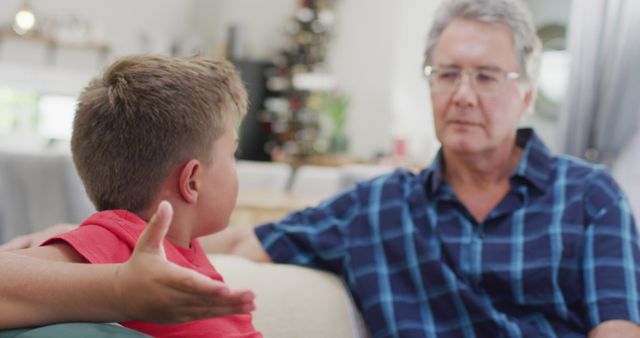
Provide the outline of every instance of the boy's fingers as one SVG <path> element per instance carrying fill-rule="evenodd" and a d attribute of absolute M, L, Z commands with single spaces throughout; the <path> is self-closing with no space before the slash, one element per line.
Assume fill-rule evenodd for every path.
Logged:
<path fill-rule="evenodd" d="M 176 291 L 181 292 L 199 297 L 207 297 L 211 296 L 224 298 L 230 296 L 231 292 L 228 286 L 222 282 L 210 278 L 195 271 L 184 268 L 176 265 L 172 265 L 169 276 L 171 276 L 171 278 L 167 280 L 167 285 Z"/>
<path fill-rule="evenodd" d="M 244 305 L 253 305 L 255 300 L 255 295 L 253 292 L 245 290 L 246 291 L 232 291 L 227 295 L 222 296 L 216 294 L 202 295 L 199 297 L 193 297 L 191 304 L 196 305 L 203 306 L 226 307 L 240 307 Z"/>
<path fill-rule="evenodd" d="M 167 305 L 162 308 L 171 308 L 175 312 L 175 316 L 169 316 L 169 321 L 176 321 L 194 320 L 207 318 L 249 313 L 255 309 L 255 294 L 249 290 L 230 290 L 227 285 L 222 282 L 215 280 L 191 270 L 188 270 L 178 266 L 172 266 L 171 271 L 172 278 L 165 280 L 165 286 L 169 288 L 164 291 L 171 294 Z"/>
<path fill-rule="evenodd" d="M 173 215 L 173 210 L 170 203 L 166 201 L 162 201 L 159 205 L 155 213 L 152 217 L 143 233 L 141 235 L 136 245 L 135 251 L 150 252 L 148 253 L 159 254 L 165 257 L 162 243 L 168 231 Z"/>
<path fill-rule="evenodd" d="M 250 297 L 221 298 L 218 296 L 204 296 L 196 297 L 193 295 L 183 295 L 181 302 L 175 302 L 183 305 L 177 306 L 174 303 L 174 309 L 182 309 L 180 310 L 184 315 L 191 310 L 195 311 L 197 313 L 192 313 L 190 320 L 200 319 L 214 317 L 227 316 L 237 314 L 245 314 L 255 310 L 256 306 L 252 296 L 249 300 L 245 299 Z"/>
<path fill-rule="evenodd" d="M 236 299 L 242 302 L 243 303 L 251 303 L 255 300 L 255 296 L 256 297 L 254 292 L 250 290 L 233 290 L 229 296 L 230 299 Z"/>
<path fill-rule="evenodd" d="M 240 314 L 247 314 L 255 310 L 255 306 L 252 302 L 252 304 L 248 304 L 227 306 L 208 306 L 204 307 L 200 306 L 193 307 L 194 313 L 193 315 L 194 319 L 202 319 L 214 317 L 220 317 L 233 315 Z"/>
<path fill-rule="evenodd" d="M 254 304 L 250 304 L 248 305 L 216 306 L 203 306 L 199 305 L 191 306 L 188 305 L 179 307 L 174 307 L 175 314 L 171 315 L 168 320 L 164 321 L 163 324 L 171 324 L 217 317 L 223 317 L 240 314 L 248 314 L 256 309 Z"/>
<path fill-rule="evenodd" d="M 187 270 L 177 266 L 172 267 L 182 271 L 175 271 L 174 278 L 168 281 L 167 285 L 175 291 L 185 296 L 184 300 L 188 303 L 195 305 L 226 306 L 240 306 L 244 304 L 252 304 L 255 298 L 254 292 L 246 289 L 236 290 L 230 290 L 228 286 L 222 282 L 210 278 L 195 271 Z"/>
<path fill-rule="evenodd" d="M 246 306 L 254 307 L 254 299 L 251 297 L 223 297 L 215 295 L 198 295 L 200 296 L 183 294 L 180 301 L 176 302 L 185 306 L 200 307 L 207 308 L 211 307 L 220 308 L 232 308 L 238 310 Z"/>

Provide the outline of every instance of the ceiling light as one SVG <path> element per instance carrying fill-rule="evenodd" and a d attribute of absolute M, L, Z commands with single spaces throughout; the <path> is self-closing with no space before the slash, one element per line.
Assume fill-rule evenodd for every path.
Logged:
<path fill-rule="evenodd" d="M 18 11 L 15 15 L 14 19 L 13 28 L 16 33 L 20 35 L 25 35 L 30 33 L 35 30 L 36 22 L 36 17 L 34 13 L 30 7 L 25 3 Z"/>

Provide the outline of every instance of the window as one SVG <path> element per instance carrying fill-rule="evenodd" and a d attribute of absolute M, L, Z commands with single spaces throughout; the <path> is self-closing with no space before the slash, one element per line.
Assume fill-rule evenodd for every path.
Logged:
<path fill-rule="evenodd" d="M 9 132 L 17 131 L 21 132 L 26 131 L 33 130 L 37 122 L 37 111 L 38 97 L 37 93 L 30 91 L 26 91 L 16 90 L 4 87 L 0 87 L 0 132 L 4 133 Z"/>
<path fill-rule="evenodd" d="M 34 91 L 18 90 L 0 86 L 0 134 L 5 134 L 10 138 L 16 134 L 32 139 L 57 140 L 69 141 L 71 137 L 72 127 L 77 101 L 75 97 L 71 96 L 48 94 L 41 94 Z"/>
<path fill-rule="evenodd" d="M 37 133 L 44 138 L 52 140 L 70 140 L 77 101 L 75 97 L 56 95 L 42 95 L 39 100 L 38 105 L 38 114 Z"/>

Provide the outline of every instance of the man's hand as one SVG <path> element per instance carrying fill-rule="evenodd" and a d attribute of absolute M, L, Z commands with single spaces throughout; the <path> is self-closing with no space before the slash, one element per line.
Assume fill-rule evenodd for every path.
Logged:
<path fill-rule="evenodd" d="M 117 267 L 115 281 L 116 307 L 122 307 L 124 316 L 129 319 L 137 319 L 161 323 L 173 323 L 249 312 L 255 309 L 253 292 L 248 290 L 231 290 L 223 283 L 212 279 L 195 271 L 184 268 L 167 261 L 162 243 L 169 227 L 173 213 L 170 203 L 163 201 L 138 241 L 131 259 Z"/>
<path fill-rule="evenodd" d="M 45 241 L 50 238 L 75 229 L 78 225 L 70 224 L 58 224 L 40 231 L 20 236 L 17 237 L 4 244 L 0 245 L 0 252 L 37 247 Z"/>

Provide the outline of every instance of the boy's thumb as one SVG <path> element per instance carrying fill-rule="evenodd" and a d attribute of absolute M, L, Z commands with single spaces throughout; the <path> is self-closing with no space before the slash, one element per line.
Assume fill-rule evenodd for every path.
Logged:
<path fill-rule="evenodd" d="M 159 205 L 155 213 L 152 217 L 147 226 L 141 235 L 136 245 L 135 251 L 141 251 L 160 255 L 166 257 L 162 243 L 168 231 L 173 215 L 173 210 L 171 204 L 166 201 L 162 201 Z"/>

